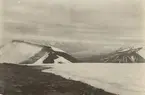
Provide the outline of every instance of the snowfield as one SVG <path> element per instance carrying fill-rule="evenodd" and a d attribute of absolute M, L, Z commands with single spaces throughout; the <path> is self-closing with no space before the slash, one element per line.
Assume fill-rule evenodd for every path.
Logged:
<path fill-rule="evenodd" d="M 89 84 L 95 87 L 105 89 L 103 90 L 107 91 L 121 95 L 145 95 L 145 64 L 110 64 L 112 63 L 107 64 L 99 63 L 101 64 L 95 63 L 97 64 L 82 63 L 79 63 L 75 64 L 60 64 L 44 65 L 40 65 L 43 66 L 48 67 L 52 67 L 52 69 L 48 69 L 42 70 L 42 72 L 55 73 L 53 74 L 59 75 L 65 78 L 74 80 L 81 81 L 85 83 Z"/>
<path fill-rule="evenodd" d="M 12 63 L 17 64 L 25 60 L 26 60 L 32 56 L 37 52 L 38 52 L 43 48 L 38 46 L 33 45 L 29 45 L 25 43 L 21 43 L 13 42 L 14 43 L 9 43 L 4 46 L 4 48 L 1 48 L 0 53 L 0 63 L 4 63 L 4 62 L 8 63 Z M 26 51 L 27 49 L 27 53 Z"/>

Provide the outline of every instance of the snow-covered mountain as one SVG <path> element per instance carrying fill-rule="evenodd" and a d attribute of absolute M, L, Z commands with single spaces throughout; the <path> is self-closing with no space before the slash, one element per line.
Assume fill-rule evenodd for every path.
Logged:
<path fill-rule="evenodd" d="M 13 42 L 8 43 L 1 48 L 0 51 L 0 63 L 7 63 L 24 64 L 41 64 L 45 63 L 43 64 L 52 63 L 68 63 L 77 62 L 77 59 L 76 59 L 70 55 L 68 54 L 64 51 L 55 47 L 47 46 L 45 46 L 39 43 L 33 43 L 25 41 L 15 40 L 11 41 Z"/>

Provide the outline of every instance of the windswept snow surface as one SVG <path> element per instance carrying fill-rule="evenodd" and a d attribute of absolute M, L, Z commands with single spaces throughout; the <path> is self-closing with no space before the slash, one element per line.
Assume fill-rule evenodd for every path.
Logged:
<path fill-rule="evenodd" d="M 25 43 L 13 42 L 14 43 L 10 43 L 5 46 L 2 48 L 1 47 L 0 54 L 0 63 L 5 63 L 3 62 L 10 63 L 18 63 L 23 61 L 26 60 L 32 56 L 36 53 L 38 52 L 43 48 L 41 47 L 30 45 Z"/>
<path fill-rule="evenodd" d="M 60 64 L 48 65 L 48 67 L 52 67 L 52 69 L 48 69 L 42 70 L 42 72 L 55 73 L 53 74 L 60 75 L 68 79 L 70 79 L 84 82 L 91 85 L 95 87 L 104 89 L 106 91 L 114 93 L 121 95 L 145 95 L 145 64 L 107 64 L 100 63 L 102 64 L 98 64 L 78 63 L 76 64 Z M 45 67 L 47 66 L 46 64 Z"/>

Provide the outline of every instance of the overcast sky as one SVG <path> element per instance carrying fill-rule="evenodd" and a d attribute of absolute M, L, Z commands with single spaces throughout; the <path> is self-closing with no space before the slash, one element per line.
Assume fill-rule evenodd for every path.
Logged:
<path fill-rule="evenodd" d="M 108 43 L 108 45 L 116 44 L 118 45 L 119 43 L 124 45 L 130 43 L 143 43 L 143 8 L 142 1 L 144 0 L 3 0 L 4 2 L 4 26 L 5 32 L 15 34 L 13 33 L 26 34 L 41 35 L 50 36 L 58 39 L 64 37 L 62 38 L 72 40 L 74 39 L 79 41 L 80 40 L 84 40 L 84 41 L 88 40 L 99 44 L 104 43 L 104 44 Z"/>

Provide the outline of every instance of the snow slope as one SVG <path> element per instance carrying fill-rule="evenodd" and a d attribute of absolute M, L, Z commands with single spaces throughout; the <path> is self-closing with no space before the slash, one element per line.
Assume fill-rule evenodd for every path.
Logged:
<path fill-rule="evenodd" d="M 37 52 L 38 52 L 43 48 L 38 46 L 32 45 L 30 45 L 25 43 L 21 43 L 13 42 L 14 43 L 9 43 L 2 48 L 1 47 L 0 54 L 0 63 L 5 63 L 3 62 L 12 63 L 18 63 L 23 61 L 26 60 L 32 56 Z"/>
<path fill-rule="evenodd" d="M 144 48 L 139 51 L 138 52 L 139 56 L 140 54 L 145 60 L 145 48 Z"/>
<path fill-rule="evenodd" d="M 52 69 L 46 69 L 41 71 L 44 72 L 49 72 L 53 73 L 57 75 L 60 75 L 64 77 L 69 79 L 81 81 L 89 84 L 95 87 L 104 89 L 104 90 L 121 95 L 145 95 L 145 64 L 107 64 L 102 64 L 104 63 L 98 64 L 89 64 L 85 63 L 85 64 L 80 63 L 82 64 L 76 63 L 78 64 L 60 64 L 48 65 L 48 67 L 52 67 Z M 45 67 L 47 66 L 46 64 Z"/>
<path fill-rule="evenodd" d="M 38 65 L 43 64 L 43 61 L 48 57 L 48 53 L 45 53 L 44 56 L 43 56 L 32 65 Z"/>

